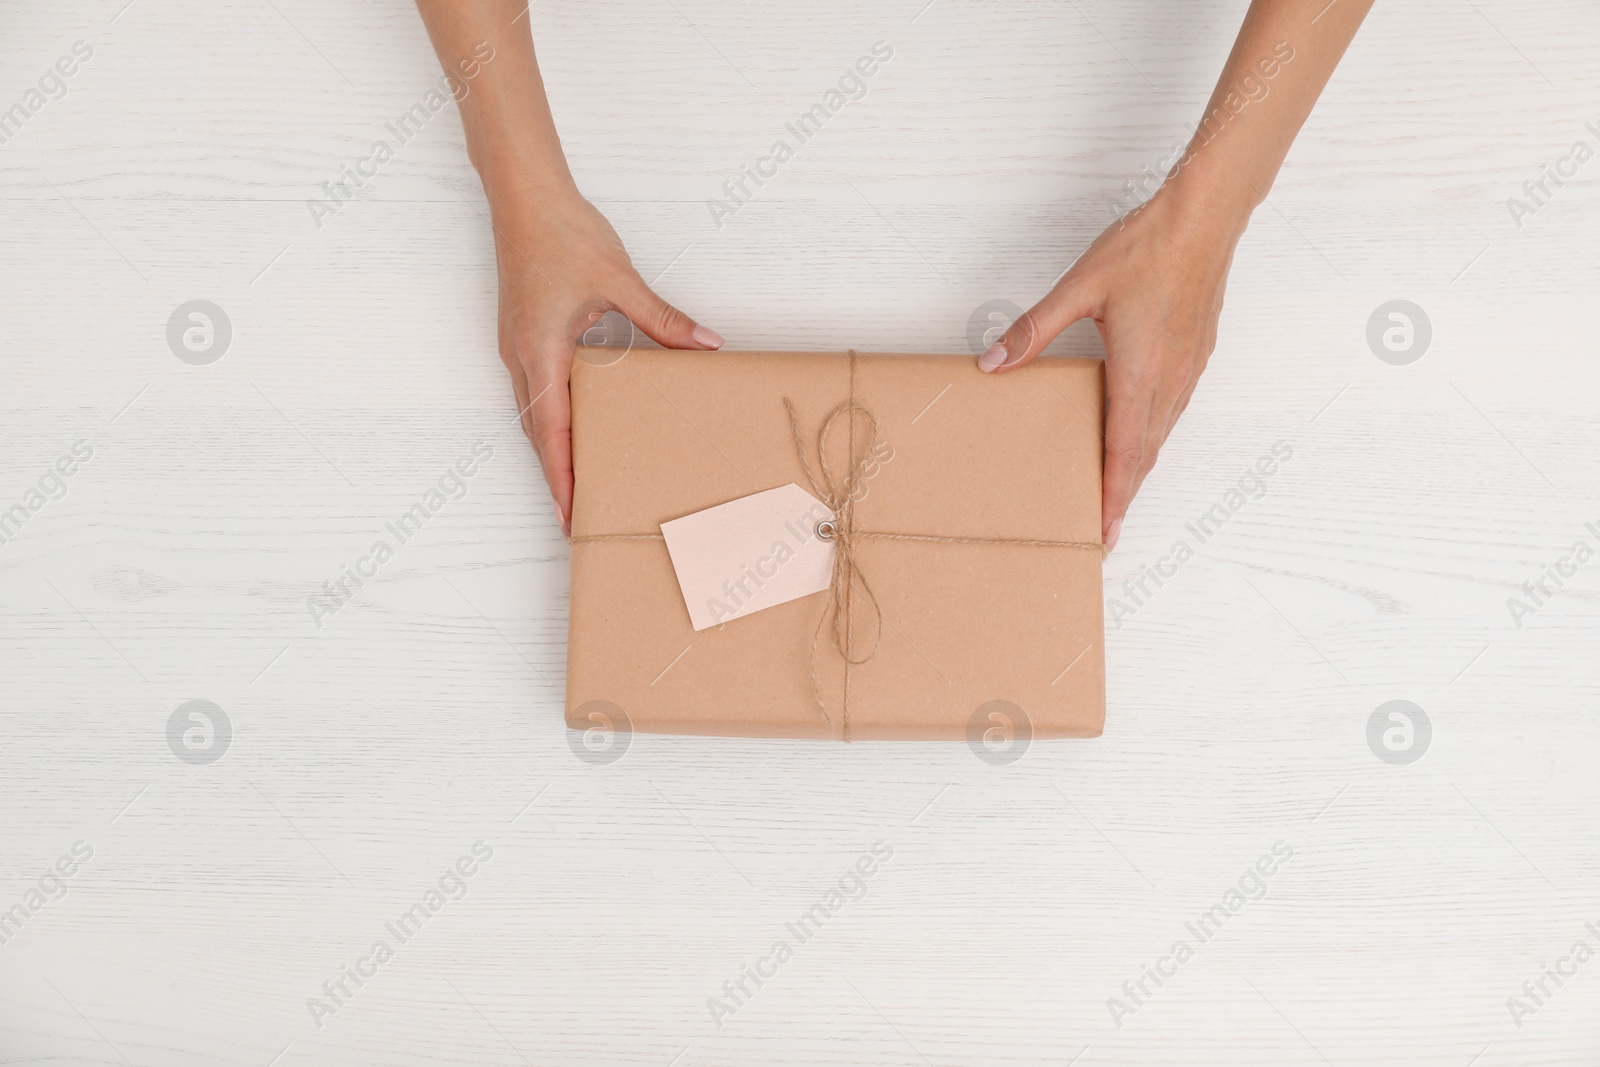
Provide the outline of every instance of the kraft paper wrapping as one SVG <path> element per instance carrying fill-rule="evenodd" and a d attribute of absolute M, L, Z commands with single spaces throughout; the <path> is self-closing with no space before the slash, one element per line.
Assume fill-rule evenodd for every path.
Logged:
<path fill-rule="evenodd" d="M 608 364 L 576 360 L 571 379 L 575 476 L 566 719 L 576 730 L 594 726 L 587 709 L 616 705 L 639 732 L 797 738 L 971 740 L 985 722 L 984 707 L 1020 708 L 1035 738 L 1094 737 L 1102 732 L 1105 707 L 1100 538 L 1103 365 L 1097 360 L 1042 358 L 1004 375 L 984 375 L 968 357 L 894 354 L 696 352 L 641 350 Z M 849 666 L 833 641 L 829 592 L 808 596 L 699 632 L 694 631 L 663 540 L 659 523 L 792 482 L 811 488 L 785 402 L 814 449 L 817 430 L 840 405 L 852 400 L 876 419 L 876 436 L 894 455 L 857 478 L 853 528 L 934 536 L 941 540 L 854 538 L 851 559 L 882 613 L 881 636 L 869 659 Z M 872 607 L 853 584 L 846 617 L 852 636 L 873 628 Z M 834 470 L 849 469 L 847 432 L 829 442 Z"/>

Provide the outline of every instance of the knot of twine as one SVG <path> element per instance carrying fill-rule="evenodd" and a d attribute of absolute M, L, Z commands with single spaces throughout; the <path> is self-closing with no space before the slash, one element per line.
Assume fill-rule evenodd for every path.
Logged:
<path fill-rule="evenodd" d="M 848 398 L 826 415 L 816 434 L 817 464 L 814 468 L 794 403 L 783 397 L 796 450 L 813 493 L 832 511 L 835 552 L 829 587 L 829 600 L 815 630 L 810 655 L 810 673 L 814 701 L 825 722 L 832 724 L 817 671 L 818 651 L 823 633 L 831 621 L 834 644 L 844 661 L 844 688 L 839 725 L 842 739 L 849 740 L 849 688 L 851 668 L 871 661 L 880 646 L 885 616 L 855 558 L 858 543 L 870 539 L 953 544 L 1062 548 L 1102 551 L 1102 543 L 1019 538 L 950 536 L 857 529 L 855 518 L 858 480 L 877 439 L 878 421 L 874 413 L 856 399 L 856 350 L 848 352 Z M 872 641 L 864 653 L 855 650 L 852 629 L 852 601 L 858 587 L 872 621 Z M 840 419 L 845 420 L 849 434 L 849 467 L 842 475 L 829 466 L 827 443 Z M 594 534 L 571 537 L 570 543 L 642 540 L 665 541 L 660 533 L 637 534 Z M 857 434 L 857 422 L 864 422 L 864 433 Z"/>

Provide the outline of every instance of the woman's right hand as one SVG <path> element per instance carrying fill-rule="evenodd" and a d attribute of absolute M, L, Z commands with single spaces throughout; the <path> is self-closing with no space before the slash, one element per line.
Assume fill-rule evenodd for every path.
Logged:
<path fill-rule="evenodd" d="M 611 225 L 576 189 L 549 107 L 532 42 L 526 0 L 416 0 L 445 73 L 444 81 L 459 107 L 468 150 L 490 203 L 499 275 L 499 350 L 511 377 L 523 427 L 540 460 L 563 532 L 569 536 L 574 492 L 569 374 L 578 340 L 607 311 L 618 311 L 649 337 L 667 348 L 714 350 L 724 341 L 665 302 L 639 276 Z"/>
<path fill-rule="evenodd" d="M 526 215 L 495 205 L 495 233 L 499 279 L 499 347 L 501 358 L 510 373 L 523 428 L 538 457 L 564 534 L 570 537 L 574 484 L 571 441 L 570 369 L 579 340 L 608 310 L 622 313 L 641 331 L 666 348 L 707 350 L 721 347 L 724 339 L 664 301 L 640 277 L 612 226 L 594 206 L 574 190 L 556 197 L 540 194 L 537 210 Z"/>

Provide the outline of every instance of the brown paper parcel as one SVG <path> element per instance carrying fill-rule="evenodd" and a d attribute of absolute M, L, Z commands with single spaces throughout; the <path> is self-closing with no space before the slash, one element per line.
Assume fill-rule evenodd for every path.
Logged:
<path fill-rule="evenodd" d="M 748 353 L 635 350 L 611 363 L 578 359 L 571 378 L 575 480 L 566 716 L 573 729 L 594 727 L 593 711 L 617 705 L 636 731 L 749 737 L 966 740 L 1021 713 L 1034 738 L 1094 737 L 1102 731 L 1105 707 L 1100 535 L 1103 367 L 1097 360 L 1042 358 L 1007 374 L 984 375 L 968 357 L 839 353 Z M 660 523 L 792 482 L 838 508 L 839 530 L 834 588 L 694 632 L 660 529 Z"/>

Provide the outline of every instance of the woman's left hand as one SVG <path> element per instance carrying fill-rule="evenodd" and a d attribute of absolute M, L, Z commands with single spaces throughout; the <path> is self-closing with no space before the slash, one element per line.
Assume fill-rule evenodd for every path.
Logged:
<path fill-rule="evenodd" d="M 1177 200 L 1170 187 L 1104 231 L 1043 299 L 1017 320 L 978 361 L 982 370 L 1002 373 L 1032 360 L 1070 324 L 1087 317 L 1094 320 L 1105 343 L 1108 399 L 1102 491 L 1102 533 L 1106 552 L 1115 547 L 1127 509 L 1189 399 L 1214 347 L 1228 271 L 1245 220 L 1214 220 L 1206 212 Z"/>

